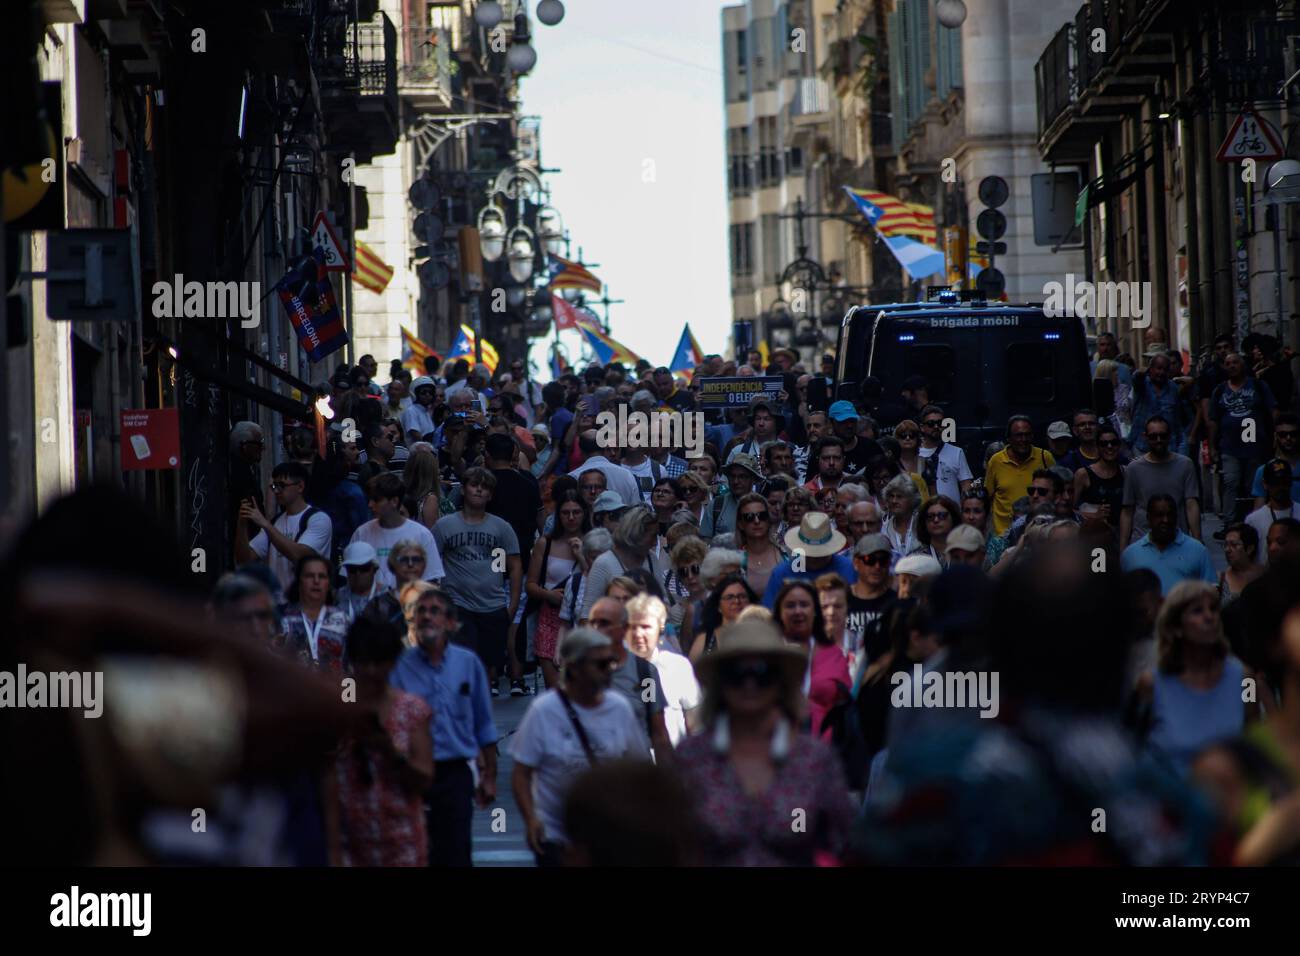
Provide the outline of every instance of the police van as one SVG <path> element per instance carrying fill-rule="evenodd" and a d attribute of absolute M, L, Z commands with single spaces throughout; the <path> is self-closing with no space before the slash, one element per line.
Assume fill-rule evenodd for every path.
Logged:
<path fill-rule="evenodd" d="M 1092 406 L 1090 369 L 1084 325 L 1077 316 L 1047 317 L 1040 304 L 1012 305 L 987 301 L 976 292 L 955 292 L 941 286 L 931 289 L 926 302 L 855 306 L 843 317 L 838 340 L 835 397 L 856 400 L 863 379 L 871 375 L 882 381 L 885 398 L 897 398 L 904 380 L 921 375 L 929 384 L 929 399 L 957 423 L 955 443 L 964 449 L 974 471 L 979 471 L 986 442 L 1003 439 L 1007 420 L 1012 414 L 1027 414 L 1034 424 L 1036 444 L 1046 448 L 1046 427 L 1055 420 L 1070 421 L 1074 409 Z"/>

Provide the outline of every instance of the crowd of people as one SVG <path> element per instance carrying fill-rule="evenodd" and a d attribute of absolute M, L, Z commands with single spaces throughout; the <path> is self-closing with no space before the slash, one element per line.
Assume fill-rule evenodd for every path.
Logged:
<path fill-rule="evenodd" d="M 1121 377 L 1113 337 L 1101 336 L 1095 365 L 1097 381 L 1114 383 L 1114 401 L 1051 424 L 1040 438 L 1029 416 L 1014 414 L 978 462 L 944 438 L 950 422 L 919 377 L 891 396 L 868 378 L 855 398 L 809 403 L 811 375 L 789 349 L 736 362 L 709 355 L 695 377 L 786 374 L 795 392 L 759 398 L 707 424 L 704 451 L 602 445 L 595 421 L 602 411 L 693 411 L 696 391 L 664 368 L 593 365 L 539 386 L 518 360 L 496 374 L 462 360 L 445 369 L 433 358 L 417 378 L 394 362 L 381 389 L 373 357 L 336 373 L 326 448 L 307 427 L 287 428 L 266 494 L 259 488 L 266 443 L 258 425 L 242 421 L 231 430 L 233 563 L 210 597 L 212 621 L 351 691 L 354 716 L 324 757 L 320 788 L 292 792 L 313 807 L 292 859 L 351 865 L 470 865 L 473 812 L 497 801 L 498 745 L 510 747 L 512 792 L 537 864 L 833 865 L 847 863 L 1273 863 L 1300 860 L 1300 420 L 1267 353 L 1251 367 L 1224 337 L 1199 375 L 1171 376 L 1184 360 L 1151 342 L 1144 369 Z M 994 714 L 946 699 L 914 710 L 897 693 L 922 677 L 994 676 Z M 503 695 L 534 698 L 505 746 L 492 702 Z M 1222 531 L 1204 533 L 1217 502 Z"/>

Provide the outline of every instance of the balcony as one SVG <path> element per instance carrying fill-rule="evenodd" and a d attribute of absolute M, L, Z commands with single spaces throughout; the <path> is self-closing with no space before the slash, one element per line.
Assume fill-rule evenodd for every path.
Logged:
<path fill-rule="evenodd" d="M 398 139 L 397 31 L 387 16 L 380 12 L 373 20 L 358 23 L 346 17 L 330 18 L 323 31 L 321 64 L 318 76 L 328 141 L 333 152 L 356 152 L 358 163 L 368 163 L 377 155 L 392 154 Z"/>
<path fill-rule="evenodd" d="M 804 125 L 810 122 L 826 119 L 824 115 L 829 111 L 831 98 L 829 86 L 824 80 L 814 77 L 801 77 L 796 79 L 793 94 L 788 107 L 788 116 L 791 122 L 797 125 Z"/>
<path fill-rule="evenodd" d="M 1057 119 L 1077 98 L 1076 79 L 1077 73 L 1076 64 L 1075 25 L 1066 23 L 1053 37 L 1036 64 L 1035 71 L 1038 113 L 1038 128 L 1041 135 L 1053 125 Z"/>
<path fill-rule="evenodd" d="M 446 29 L 425 29 L 408 27 L 400 30 L 401 56 L 398 72 L 398 93 L 414 106 L 426 110 L 450 109 L 452 97 L 453 32 Z"/>

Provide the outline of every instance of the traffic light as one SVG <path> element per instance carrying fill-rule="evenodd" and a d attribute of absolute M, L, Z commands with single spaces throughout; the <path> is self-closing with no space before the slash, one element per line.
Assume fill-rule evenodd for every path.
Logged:
<path fill-rule="evenodd" d="M 976 220 L 976 228 L 983 241 L 976 242 L 976 253 L 989 257 L 989 265 L 979 273 L 976 279 L 976 287 L 990 299 L 999 298 L 1005 291 L 1005 278 L 1001 271 L 995 268 L 995 256 L 1007 254 L 1007 244 L 999 241 L 1006 232 L 1007 218 L 999 209 L 1007 200 L 1009 191 L 1005 180 L 998 176 L 987 176 L 979 183 L 978 194 L 981 202 L 987 207 L 980 212 Z"/>

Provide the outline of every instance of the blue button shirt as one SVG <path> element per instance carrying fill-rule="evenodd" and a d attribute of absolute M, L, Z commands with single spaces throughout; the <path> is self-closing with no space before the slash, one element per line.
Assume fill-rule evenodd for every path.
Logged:
<path fill-rule="evenodd" d="M 435 668 L 422 648 L 408 647 L 399 658 L 390 676 L 390 685 L 421 697 L 432 709 L 430 728 L 433 741 L 435 761 L 476 758 L 481 749 L 497 743 L 499 735 L 492 716 L 491 701 L 486 673 L 477 655 L 461 646 L 450 644 L 446 647 L 442 663 Z"/>
<path fill-rule="evenodd" d="M 762 598 L 762 602 L 770 611 L 774 606 L 777 595 L 785 580 L 812 580 L 826 573 L 836 573 L 850 585 L 856 582 L 856 575 L 851 556 L 845 553 L 840 553 L 833 556 L 830 565 L 816 570 L 811 570 L 805 565 L 805 571 L 798 572 L 792 571 L 792 560 L 788 559 L 781 562 L 773 570 Z"/>
<path fill-rule="evenodd" d="M 1217 579 L 1209 553 L 1203 544 L 1179 530 L 1173 541 L 1163 552 L 1151 541 L 1149 533 L 1126 548 L 1122 553 L 1121 564 L 1124 571 L 1146 568 L 1155 572 L 1160 578 L 1163 595 L 1167 595 L 1174 586 L 1184 580 L 1201 580 L 1212 584 L 1216 583 Z"/>

